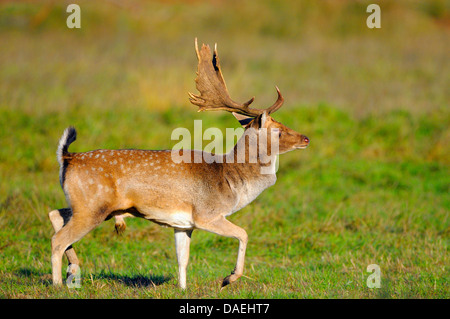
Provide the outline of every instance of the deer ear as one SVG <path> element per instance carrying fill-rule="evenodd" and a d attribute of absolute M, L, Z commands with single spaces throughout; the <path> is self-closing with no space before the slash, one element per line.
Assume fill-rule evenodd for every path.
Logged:
<path fill-rule="evenodd" d="M 260 128 L 264 127 L 265 125 L 265 121 L 266 123 L 267 116 L 266 112 L 265 112 L 261 114 L 261 119 Z"/>
<path fill-rule="evenodd" d="M 252 122 L 247 126 L 249 126 L 257 130 L 258 130 L 264 127 L 267 119 L 267 116 L 265 112 L 264 112 L 253 119 Z"/>
<path fill-rule="evenodd" d="M 232 111 L 233 116 L 238 120 L 240 124 L 244 127 L 248 126 L 248 124 L 255 118 L 253 117 L 252 117 L 240 114 L 233 112 Z"/>

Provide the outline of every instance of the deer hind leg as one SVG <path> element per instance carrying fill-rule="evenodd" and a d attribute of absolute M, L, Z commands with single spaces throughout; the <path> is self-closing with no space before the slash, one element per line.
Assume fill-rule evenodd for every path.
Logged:
<path fill-rule="evenodd" d="M 116 215 L 114 216 L 115 220 L 115 230 L 118 235 L 119 235 L 123 234 L 126 229 L 126 224 L 124 220 L 125 218 L 130 217 L 134 217 L 132 214 L 128 213 L 123 213 L 125 214 Z"/>
<path fill-rule="evenodd" d="M 231 274 L 224 278 L 222 284 L 222 288 L 227 285 L 232 283 L 238 279 L 243 275 L 245 255 L 248 238 L 246 231 L 242 228 L 234 224 L 227 220 L 222 216 L 221 216 L 211 221 L 198 223 L 196 221 L 196 227 L 223 236 L 235 238 L 239 240 L 239 247 L 236 265 L 234 270 Z"/>
<path fill-rule="evenodd" d="M 61 266 L 62 256 L 68 250 L 72 249 L 73 255 L 70 251 L 68 255 L 69 263 L 77 261 L 75 253 L 71 247 L 72 244 L 78 241 L 102 222 L 104 218 L 95 218 L 87 214 L 83 211 L 77 211 L 63 227 L 58 230 L 52 238 L 52 255 L 51 259 L 52 263 L 53 285 L 58 285 L 62 284 Z M 101 217 L 98 214 L 97 217 Z"/>
<path fill-rule="evenodd" d="M 72 216 L 72 210 L 69 208 L 63 208 L 61 209 L 53 210 L 48 214 L 54 230 L 56 233 L 66 225 Z M 68 260 L 68 265 L 69 267 L 67 275 L 74 274 L 76 273 L 77 269 L 79 269 L 79 261 L 76 254 L 71 244 L 65 251 L 65 254 Z"/>
<path fill-rule="evenodd" d="M 178 272 L 179 282 L 180 288 L 185 289 L 186 287 L 186 271 L 188 263 L 191 236 L 193 229 L 188 230 L 174 229 L 175 241 L 176 252 L 178 264 Z"/>

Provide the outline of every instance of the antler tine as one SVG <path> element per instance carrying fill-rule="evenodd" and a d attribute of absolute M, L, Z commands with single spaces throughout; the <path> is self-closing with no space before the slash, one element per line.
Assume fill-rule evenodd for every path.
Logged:
<path fill-rule="evenodd" d="M 253 104 L 253 102 L 255 99 L 255 97 L 252 97 L 251 99 L 244 103 L 243 104 L 244 107 L 248 107 L 252 102 Z"/>
<path fill-rule="evenodd" d="M 196 54 L 198 59 L 200 60 L 200 56 L 198 46 L 197 36 L 195 39 L 195 48 Z"/>
<path fill-rule="evenodd" d="M 278 97 L 276 101 L 271 107 L 267 109 L 267 114 L 269 114 L 273 113 L 279 109 L 283 105 L 284 101 L 284 99 L 278 87 L 279 86 L 276 86 L 276 90 L 277 90 Z"/>

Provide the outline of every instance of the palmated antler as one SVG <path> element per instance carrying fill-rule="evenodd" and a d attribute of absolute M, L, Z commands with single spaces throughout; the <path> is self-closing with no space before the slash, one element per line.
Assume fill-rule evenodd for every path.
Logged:
<path fill-rule="evenodd" d="M 198 111 L 215 110 L 222 110 L 254 117 L 264 113 L 269 114 L 274 112 L 282 106 L 284 100 L 277 86 L 278 100 L 270 107 L 266 109 L 258 109 L 250 108 L 249 105 L 254 101 L 254 97 L 242 104 L 233 101 L 229 95 L 221 70 L 216 45 L 212 56 L 209 46 L 203 44 L 201 50 L 198 49 L 197 39 L 195 39 L 195 47 L 198 59 L 199 60 L 196 80 L 196 86 L 201 95 L 189 94 L 191 103 L 200 107 Z"/>

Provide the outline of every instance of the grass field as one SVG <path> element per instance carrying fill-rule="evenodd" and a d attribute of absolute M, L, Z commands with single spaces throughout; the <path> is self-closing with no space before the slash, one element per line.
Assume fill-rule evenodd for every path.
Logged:
<path fill-rule="evenodd" d="M 450 126 L 449 9 L 446 1 L 382 1 L 382 29 L 375 30 L 366 28 L 366 1 L 277 2 L 266 0 L 252 2 L 216 1 L 211 4 L 203 1 L 131 2 L 124 6 L 115 1 L 77 1 L 82 10 L 82 28 L 74 31 L 65 27 L 66 7 L 58 2 L 0 2 L 0 298 L 449 298 L 450 180 Z M 169 140 L 172 130 L 178 127 L 192 128 L 194 119 L 203 119 L 203 127 L 238 127 L 238 123 L 229 114 L 200 113 L 188 102 L 187 91 L 195 92 L 194 80 L 197 61 L 192 47 L 195 36 L 201 42 L 218 43 L 224 75 L 233 98 L 241 102 L 255 95 L 255 104 L 265 108 L 276 99 L 275 85 L 279 86 L 287 101 L 274 118 L 311 138 L 310 148 L 281 155 L 277 184 L 264 192 L 250 205 L 228 218 L 249 232 L 245 276 L 220 292 L 221 281 L 234 267 L 239 242 L 202 231 L 193 231 L 186 292 L 179 290 L 173 231 L 140 219 L 127 219 L 128 229 L 121 237 L 114 233 L 113 221 L 106 221 L 74 246 L 81 261 L 82 281 L 81 289 L 55 288 L 51 285 L 50 241 L 53 231 L 47 215 L 50 210 L 67 206 L 58 179 L 58 166 L 55 154 L 59 137 L 67 126 L 75 125 L 79 137 L 69 150 L 77 152 L 101 148 L 169 149 L 177 142 Z M 369 264 L 378 264 L 381 270 L 381 288 L 367 288 Z"/>

